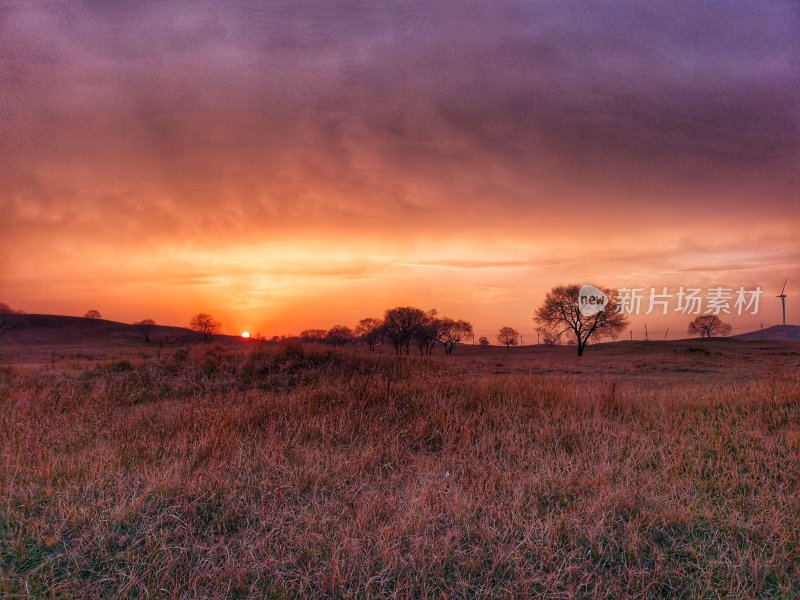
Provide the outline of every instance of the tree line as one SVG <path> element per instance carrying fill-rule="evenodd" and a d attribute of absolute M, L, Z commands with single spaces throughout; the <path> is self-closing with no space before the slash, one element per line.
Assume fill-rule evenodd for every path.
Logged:
<path fill-rule="evenodd" d="M 363 340 L 373 351 L 378 343 L 390 343 L 397 354 L 409 354 L 414 346 L 423 355 L 430 355 L 438 344 L 450 355 L 458 344 L 474 337 L 472 324 L 464 320 L 441 316 L 436 309 L 427 311 L 411 306 L 401 306 L 386 310 L 382 319 L 371 317 L 361 319 L 355 327 L 337 324 L 329 329 L 308 329 L 301 332 L 298 338 L 304 342 L 328 343 L 337 347 Z M 619 302 L 617 289 L 603 288 L 607 303 L 602 310 L 585 314 L 579 303 L 579 285 L 573 284 L 554 287 L 547 293 L 544 301 L 535 312 L 533 318 L 545 344 L 555 344 L 565 335 L 568 342 L 576 345 L 578 357 L 582 355 L 590 340 L 615 339 L 628 325 L 627 317 L 618 310 Z M 722 322 L 716 315 L 700 315 L 689 324 L 688 334 L 706 337 L 731 334 L 731 325 Z M 221 323 L 208 313 L 196 313 L 188 326 L 208 341 L 221 331 Z M 519 344 L 521 334 L 511 327 L 501 327 L 496 338 L 498 343 L 508 348 Z M 150 332 L 155 323 L 152 319 L 145 319 L 134 324 L 140 328 L 146 341 L 150 342 Z M 95 319 L 102 318 L 99 311 L 92 309 L 85 314 L 86 318 Z M 0 303 L 0 314 L 17 312 L 5 303 Z M 478 345 L 489 345 L 488 337 L 480 337 Z"/>
<path fill-rule="evenodd" d="M 390 343 L 397 354 L 409 354 L 412 347 L 416 347 L 422 355 L 430 355 L 436 345 L 442 346 L 447 354 L 451 354 L 457 345 L 473 337 L 473 327 L 469 322 L 439 315 L 435 309 L 427 311 L 411 306 L 403 306 L 386 310 L 383 319 L 371 317 L 362 319 L 353 329 L 345 325 L 335 325 L 328 330 L 310 329 L 302 331 L 299 337 L 301 341 L 327 343 L 338 346 L 361 340 L 368 344 L 372 351 L 378 343 Z"/>
<path fill-rule="evenodd" d="M 344 325 L 335 325 L 329 329 L 308 329 L 301 332 L 298 339 L 303 342 L 332 344 L 337 347 L 358 341 L 366 342 L 373 351 L 378 343 L 390 343 L 397 354 L 409 354 L 413 346 L 423 355 L 430 355 L 436 345 L 441 345 L 449 356 L 458 344 L 474 337 L 472 323 L 441 316 L 435 309 L 427 311 L 411 306 L 402 306 L 386 310 L 383 318 L 363 318 L 354 328 Z M 608 301 L 604 309 L 594 313 L 584 314 L 579 303 L 579 285 L 574 284 L 554 287 L 547 293 L 544 301 L 536 310 L 533 317 L 545 345 L 553 345 L 565 336 L 568 343 L 577 346 L 577 356 L 582 356 L 590 340 L 615 339 L 629 325 L 626 317 L 619 309 L 618 291 L 611 288 L 602 289 Z M 688 333 L 705 337 L 730 334 L 731 326 L 721 322 L 718 317 L 705 315 L 696 318 L 689 326 Z M 220 325 L 211 315 L 200 313 L 193 317 L 189 328 L 202 334 L 206 340 L 219 331 Z M 498 343 L 508 348 L 519 345 L 520 333 L 508 326 L 501 328 L 496 337 Z M 487 337 L 480 337 L 479 345 L 490 345 Z"/>

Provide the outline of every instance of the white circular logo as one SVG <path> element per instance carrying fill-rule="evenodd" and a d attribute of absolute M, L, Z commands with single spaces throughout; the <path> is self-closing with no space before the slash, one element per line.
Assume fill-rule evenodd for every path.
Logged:
<path fill-rule="evenodd" d="M 585 316 L 593 316 L 603 311 L 608 304 L 609 300 L 607 295 L 600 289 L 587 283 L 580 288 L 578 296 L 578 305 L 580 313 Z"/>

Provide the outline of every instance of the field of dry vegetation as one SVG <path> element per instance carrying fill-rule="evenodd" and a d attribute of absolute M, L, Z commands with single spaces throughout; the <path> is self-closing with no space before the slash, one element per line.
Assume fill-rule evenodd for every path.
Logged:
<path fill-rule="evenodd" d="M 649 381 L 568 373 L 517 374 L 471 373 L 444 360 L 313 352 L 291 344 L 279 348 L 255 346 L 250 352 L 208 345 L 164 354 L 160 360 L 137 359 L 0 368 L 0 594 L 3 598 L 316 597 L 434 598 L 487 597 L 795 598 L 800 593 L 800 381 L 797 368 L 772 369 L 764 375 L 731 380 L 714 375 L 686 384 L 680 371 L 655 373 Z M 681 361 L 701 360 L 686 352 Z"/>

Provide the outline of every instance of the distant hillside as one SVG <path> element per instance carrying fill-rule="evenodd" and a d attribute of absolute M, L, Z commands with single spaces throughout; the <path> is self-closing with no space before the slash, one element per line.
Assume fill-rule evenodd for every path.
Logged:
<path fill-rule="evenodd" d="M 743 341 L 760 341 L 764 340 L 773 341 L 800 341 L 800 326 L 794 325 L 777 325 L 763 329 L 730 337 Z"/>
<path fill-rule="evenodd" d="M 145 329 L 141 326 L 100 319 L 53 315 L 31 314 L 0 314 L 0 344 L 35 344 L 68 345 L 80 344 L 90 341 L 105 341 L 113 343 L 122 343 L 139 344 L 145 340 Z M 151 325 L 148 332 L 151 342 L 158 343 L 190 342 L 199 339 L 200 335 L 186 328 L 157 325 Z"/>

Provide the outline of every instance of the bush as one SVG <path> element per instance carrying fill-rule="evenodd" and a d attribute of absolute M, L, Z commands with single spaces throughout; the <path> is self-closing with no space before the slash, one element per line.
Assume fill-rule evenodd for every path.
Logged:
<path fill-rule="evenodd" d="M 296 340 L 287 339 L 280 342 L 277 349 L 277 355 L 283 359 L 298 360 L 305 358 L 305 352 L 302 343 Z"/>
<path fill-rule="evenodd" d="M 107 366 L 107 371 L 113 373 L 118 373 L 129 372 L 134 370 L 134 366 L 130 361 L 126 360 L 118 360 L 111 363 Z"/>
<path fill-rule="evenodd" d="M 239 364 L 241 360 L 241 355 L 237 352 L 232 351 L 220 345 L 213 345 L 211 346 L 202 346 L 195 348 L 190 357 L 196 368 L 204 375 L 210 377 L 218 377 L 224 375 L 232 375 L 236 373 Z"/>

